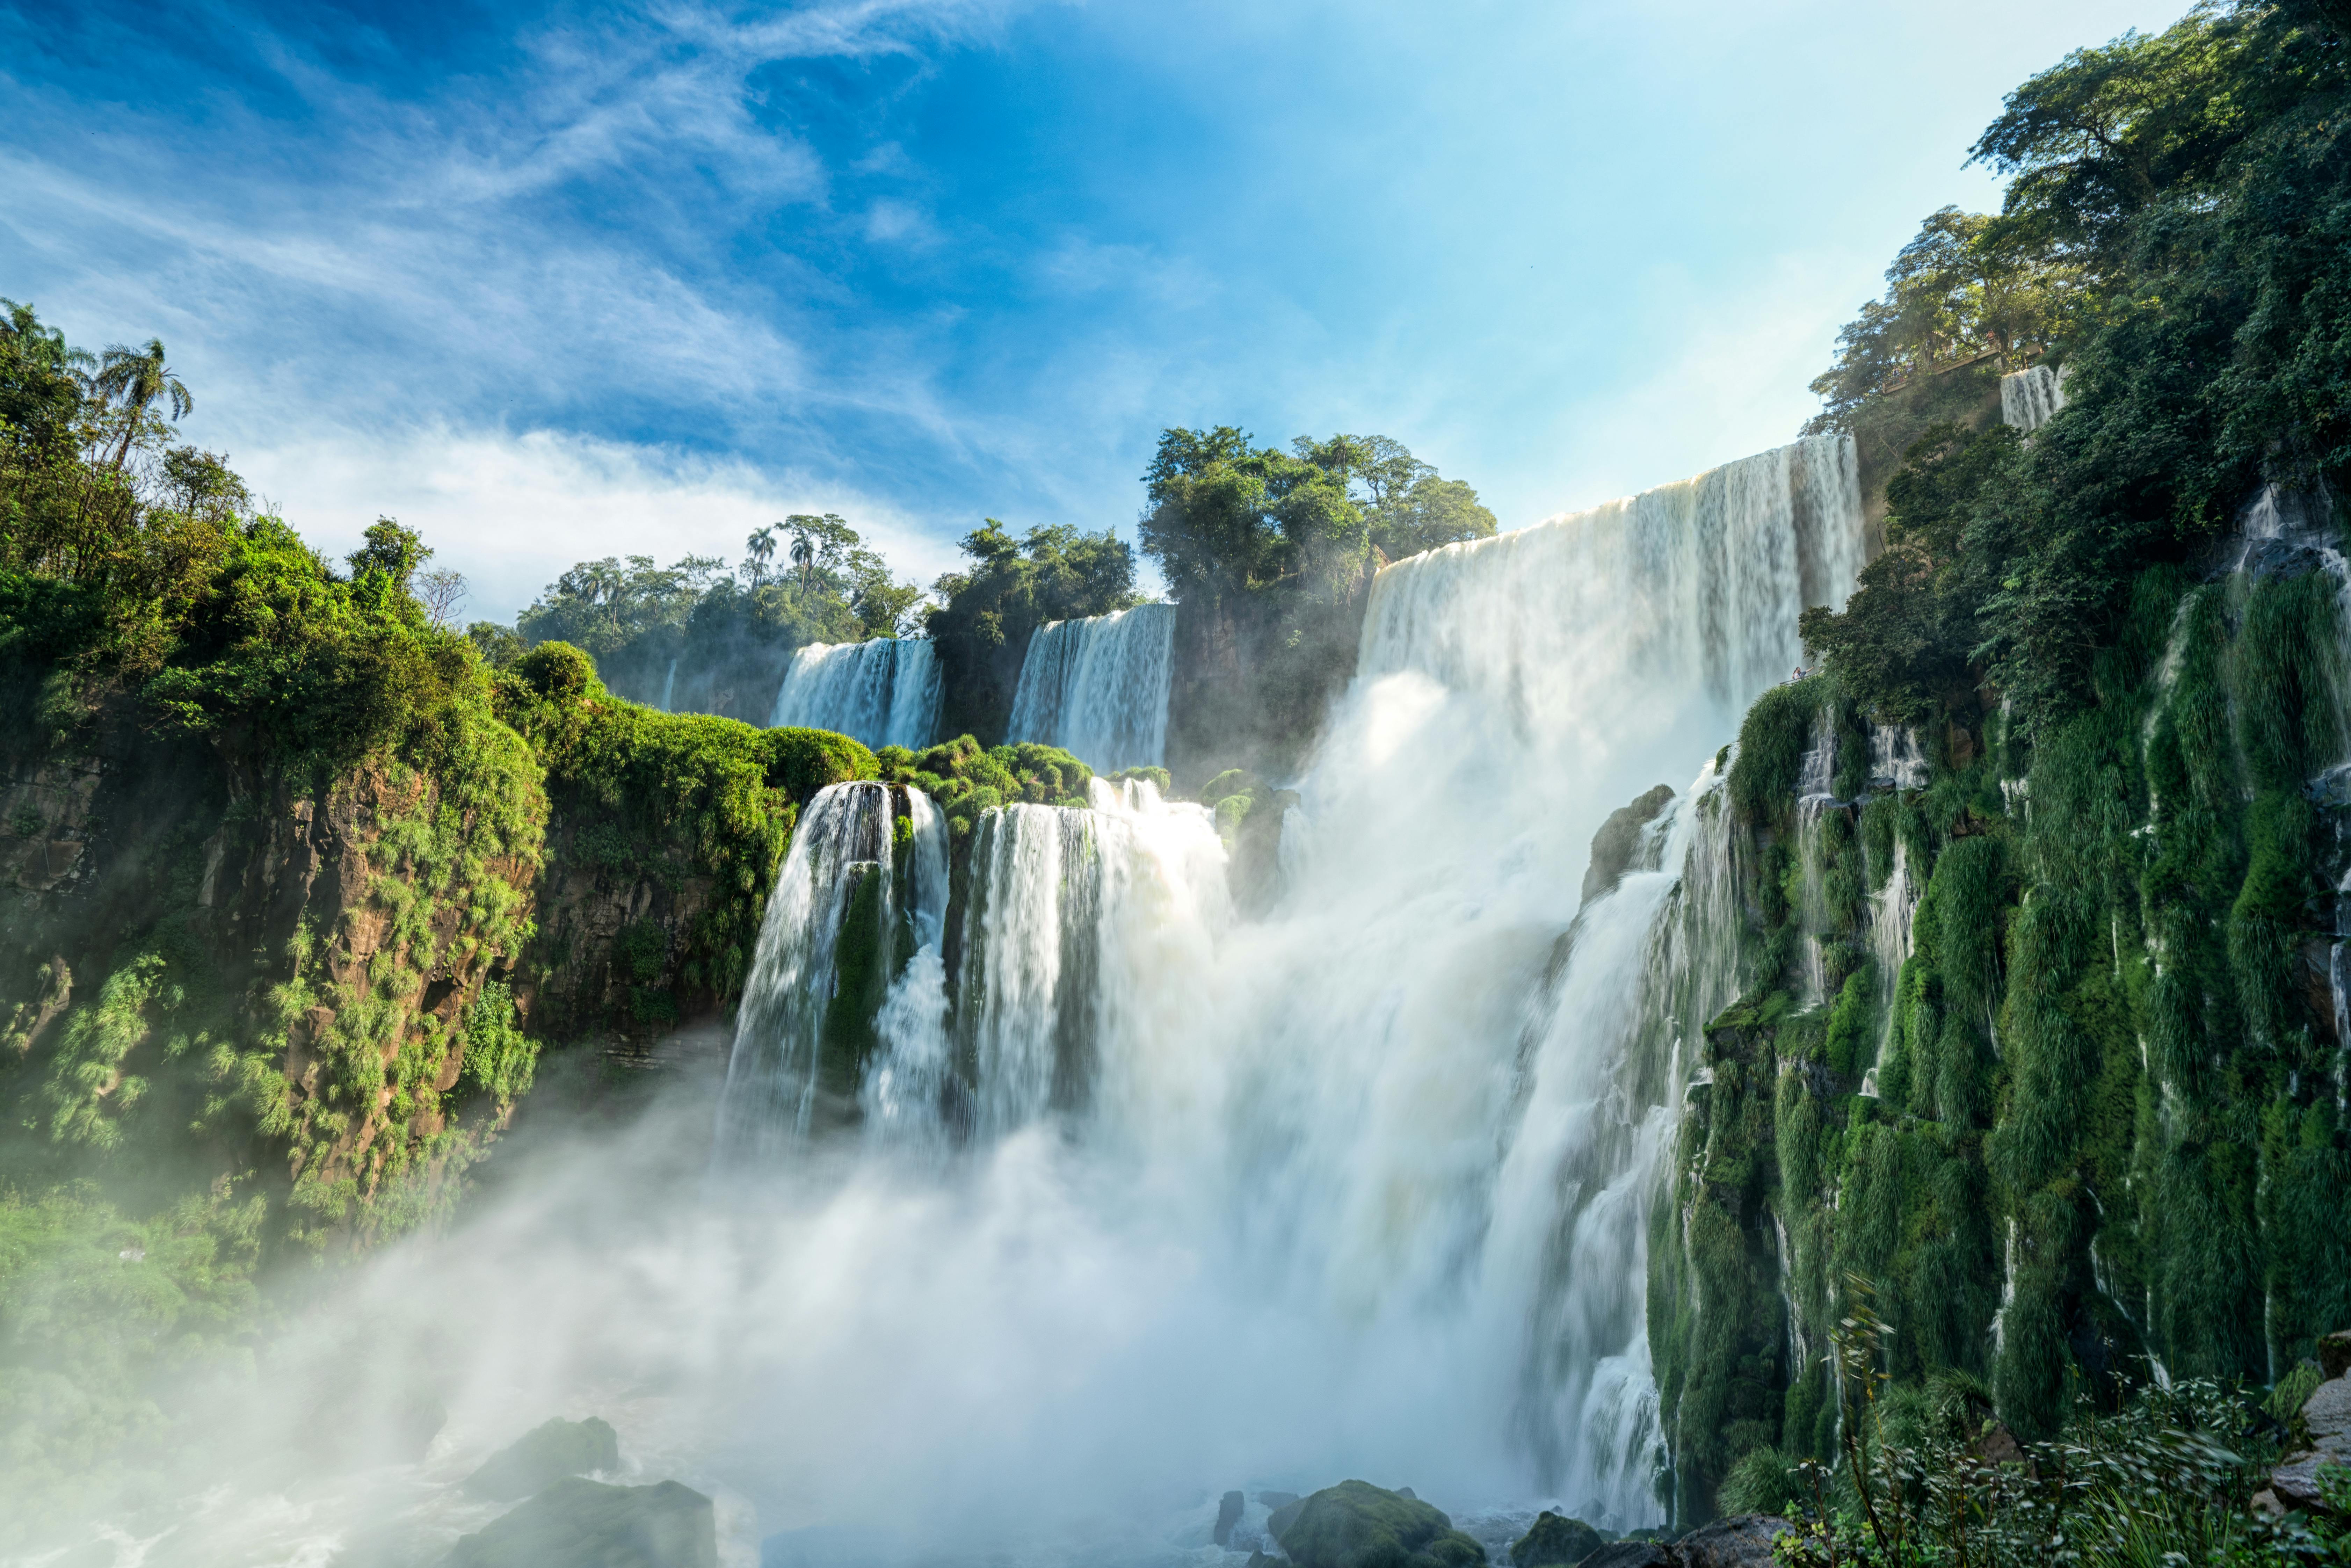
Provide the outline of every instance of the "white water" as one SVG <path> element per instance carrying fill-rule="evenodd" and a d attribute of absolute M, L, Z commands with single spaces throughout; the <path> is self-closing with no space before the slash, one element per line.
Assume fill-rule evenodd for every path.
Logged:
<path fill-rule="evenodd" d="M 2066 406 L 2064 372 L 2042 363 L 2001 377 L 2000 386 L 2003 423 L 2028 434 L 2037 430 Z"/>
<path fill-rule="evenodd" d="M 883 878 L 877 928 L 884 945 L 894 940 L 902 910 L 911 914 L 915 936 L 935 956 L 946 898 L 944 821 L 922 795 L 871 782 L 827 786 L 803 811 L 768 905 L 737 1020 L 719 1118 L 718 1147 L 724 1160 L 773 1159 L 809 1136 L 820 1109 L 821 1040 L 827 1010 L 835 997 L 835 956 L 852 898 L 865 876 Z M 913 841 L 905 883 L 893 870 L 894 808 L 903 798 L 908 808 Z"/>
<path fill-rule="evenodd" d="M 662 695 L 658 706 L 663 713 L 672 712 L 675 680 L 678 660 L 674 657 L 668 664 Z"/>
<path fill-rule="evenodd" d="M 1036 631 L 1027 650 L 1008 730 L 1008 740 L 1038 742 L 1068 750 L 1099 772 L 1164 764 L 1176 609 L 1172 604 L 1151 603 L 1105 616 L 1049 622 Z"/>
<path fill-rule="evenodd" d="M 841 644 L 810 643 L 795 651 L 778 692 L 769 721 L 770 727 L 805 727 L 843 733 L 873 748 L 895 745 L 917 750 L 932 743 L 937 720 L 942 680 L 933 644 L 927 639 L 874 639 L 861 643 Z"/>
<path fill-rule="evenodd" d="M 1871 727 L 1869 774 L 1872 781 L 1884 787 L 1903 790 L 1914 790 L 1925 788 L 1928 769 L 1915 731 L 1907 727 L 1875 725 Z"/>
<path fill-rule="evenodd" d="M 737 1030 L 709 1208 L 630 1198 L 643 1155 L 601 1139 L 566 1182 L 531 1186 L 456 1247 L 386 1270 L 366 1366 L 419 1364 L 464 1388 L 438 1458 L 383 1472 L 383 1506 L 447 1533 L 417 1499 L 547 1413 L 606 1415 L 642 1479 L 670 1474 L 721 1495 L 729 1568 L 773 1531 L 838 1526 L 872 1562 L 998 1552 L 1021 1568 L 1186 1561 L 1225 1486 L 1308 1490 L 1350 1475 L 1415 1489 L 1457 1515 L 1550 1503 L 1618 1529 L 1660 1521 L 1653 1480 L 1662 1441 L 1646 1327 L 1646 1243 L 1698 1030 L 1737 990 L 1732 843 L 1713 766 L 1649 830 L 1619 886 L 1578 909 L 1592 833 L 1613 808 L 1716 754 L 1750 699 L 1795 663 L 1797 612 L 1846 595 L 1862 551 L 1851 448 L 1827 440 L 1750 458 L 1688 482 L 1391 566 L 1374 583 L 1355 682 L 1338 702 L 1302 794 L 1280 904 L 1261 923 L 1233 922 L 1208 813 L 1098 780 L 1090 813 L 1018 806 L 990 818 L 970 845 L 972 891 L 960 931 L 930 925 L 938 820 L 874 785 L 836 786 L 810 805 L 771 897 Z M 890 865 L 896 821 L 914 823 L 889 895 L 919 940 L 882 1008 L 857 1139 L 810 1139 L 831 1117 L 818 1063 L 837 935 L 859 879 Z M 316 1560 L 350 1544 L 321 1514 L 302 1528 Z M 574 1194 L 594 1218 L 576 1237 L 542 1213 Z M 941 948 L 961 946 L 961 999 L 949 1010 Z"/>

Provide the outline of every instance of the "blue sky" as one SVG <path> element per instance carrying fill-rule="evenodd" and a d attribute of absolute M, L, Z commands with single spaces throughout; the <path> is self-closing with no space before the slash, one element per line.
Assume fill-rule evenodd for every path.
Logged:
<path fill-rule="evenodd" d="M 1820 0 L 1395 4 L 901 0 L 777 7 L 266 4 L 110 5 L 0 8 L 0 287 L 90 346 L 160 334 L 198 400 L 185 436 L 231 458 L 314 541 L 339 551 L 380 511 L 413 524 L 475 583 L 474 613 L 509 616 L 571 560 L 611 553 L 737 555 L 747 528 L 792 510 L 841 510 L 925 582 L 980 517 L 1134 530 L 1143 467 L 1164 425 L 1234 423 L 1270 441 L 1338 430 L 1390 434 L 1479 490 L 1508 528 L 1787 440 L 1841 325 L 1928 210 L 1997 203 L 1991 178 L 1960 163 L 2005 90 L 2072 48 L 2175 19 L 2181 5 L 1984 0 L 1965 7 Z"/>

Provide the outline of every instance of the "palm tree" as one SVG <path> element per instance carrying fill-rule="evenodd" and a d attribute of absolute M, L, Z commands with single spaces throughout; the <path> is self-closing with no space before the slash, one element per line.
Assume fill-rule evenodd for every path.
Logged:
<path fill-rule="evenodd" d="M 790 551 L 790 558 L 799 575 L 803 592 L 807 591 L 815 552 L 810 534 L 805 528 L 796 528 L 792 530 L 793 541 Z"/>
<path fill-rule="evenodd" d="M 780 525 L 770 524 L 751 533 L 747 538 L 746 549 L 751 561 L 753 587 L 757 587 L 764 578 L 767 563 L 774 555 L 777 546 L 774 531 Z"/>
<path fill-rule="evenodd" d="M 142 351 L 119 345 L 107 349 L 91 385 L 105 397 L 121 399 L 125 408 L 124 430 L 111 465 L 120 471 L 147 407 L 160 398 L 170 402 L 174 422 L 193 409 L 193 397 L 165 361 L 165 350 L 159 339 L 152 339 Z"/>

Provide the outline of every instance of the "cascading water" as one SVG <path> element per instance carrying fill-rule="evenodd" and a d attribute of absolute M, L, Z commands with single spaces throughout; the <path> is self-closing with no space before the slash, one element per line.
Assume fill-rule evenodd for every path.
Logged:
<path fill-rule="evenodd" d="M 662 695 L 658 706 L 663 713 L 672 712 L 675 680 L 678 660 L 674 657 L 668 664 Z"/>
<path fill-rule="evenodd" d="M 393 1277 L 387 1315 L 448 1371 L 453 1436 L 433 1462 L 453 1476 L 548 1412 L 611 1417 L 632 1465 L 725 1493 L 719 1529 L 737 1562 L 779 1532 L 838 1533 L 811 1568 L 999 1555 L 1039 1568 L 1165 1563 L 1197 1488 L 1315 1488 L 1349 1474 L 1414 1487 L 1461 1518 L 1545 1501 L 1615 1530 L 1657 1523 L 1662 1429 L 1646 1324 L 1651 1238 L 1677 1228 L 1657 1214 L 1702 1030 L 1739 992 L 1739 838 L 1713 766 L 1647 825 L 1614 887 L 1582 898 L 1593 833 L 1614 809 L 1716 755 L 1750 702 L 1798 659 L 1797 614 L 1850 592 L 1864 537 L 1850 444 L 1824 439 L 1756 456 L 1677 486 L 1392 565 L 1374 584 L 1354 682 L 1334 706 L 1287 831 L 1282 893 L 1263 920 L 1235 919 L 1212 816 L 1137 783 L 1093 785 L 1091 809 L 999 808 L 957 841 L 922 798 L 898 786 L 838 784 L 804 807 L 750 964 L 717 1124 L 717 1161 L 690 1212 L 626 1192 L 633 1166 L 590 1186 L 567 1227 L 517 1203 L 424 1273 Z M 439 1552 L 487 1508 L 434 1516 Z M 819 1159 L 809 1135 L 858 1122 Z M 467 1301 L 466 1334 L 446 1333 L 449 1300 Z M 1140 1521 L 1088 1535 L 1076 1521 Z"/>
<path fill-rule="evenodd" d="M 1914 791 L 1926 786 L 1928 768 L 1915 732 L 1907 727 L 1872 725 L 1870 734 L 1870 782 L 1878 788 Z"/>
<path fill-rule="evenodd" d="M 869 1019 L 888 998 L 873 995 L 892 984 L 903 947 L 908 970 L 925 946 L 935 953 L 946 894 L 943 821 L 920 794 L 872 782 L 828 786 L 804 810 L 768 905 L 738 1017 L 719 1114 L 718 1148 L 721 1160 L 771 1159 L 809 1134 L 821 1113 L 861 1098 Z"/>
<path fill-rule="evenodd" d="M 1822 940 L 1828 925 L 1822 836 L 1823 814 L 1845 809 L 1831 791 L 1837 740 L 1831 706 L 1823 702 L 1815 716 L 1813 740 L 1802 758 L 1797 787 L 1798 860 L 1802 871 L 1803 902 L 1800 914 L 1804 943 L 1805 1008 L 1818 1005 L 1825 999 L 1825 965 Z"/>
<path fill-rule="evenodd" d="M 2037 430 L 2066 406 L 2064 373 L 2043 363 L 2001 377 L 2000 391 L 2003 423 L 2028 434 Z"/>
<path fill-rule="evenodd" d="M 1039 742 L 1066 749 L 1102 773 L 1164 763 L 1176 607 L 1155 602 L 1104 616 L 1049 622 L 1034 632 L 1025 657 L 1008 731 L 1008 740 Z"/>
<path fill-rule="evenodd" d="M 796 650 L 777 695 L 768 724 L 827 729 L 849 736 L 875 749 L 891 745 L 920 749 L 933 741 L 941 695 L 941 676 L 933 644 L 926 639 L 897 638 L 841 644 L 811 643 Z"/>

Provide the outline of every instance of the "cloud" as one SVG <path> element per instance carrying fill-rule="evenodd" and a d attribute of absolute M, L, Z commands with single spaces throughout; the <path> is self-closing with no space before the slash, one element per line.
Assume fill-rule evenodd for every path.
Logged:
<path fill-rule="evenodd" d="M 563 569 L 579 560 L 638 553 L 666 562 L 689 553 L 738 559 L 748 532 L 793 512 L 845 514 L 899 571 L 925 584 L 958 561 L 956 551 L 883 500 L 801 475 L 768 475 L 743 459 L 627 444 L 549 429 L 519 433 L 427 425 L 399 433 L 340 430 L 306 436 L 299 443 L 238 455 L 238 465 L 258 494 L 278 506 L 312 543 L 333 556 L 355 549 L 367 524 L 386 514 L 418 530 L 436 551 L 435 562 L 465 572 L 472 590 L 465 618 L 510 620 Z"/>

